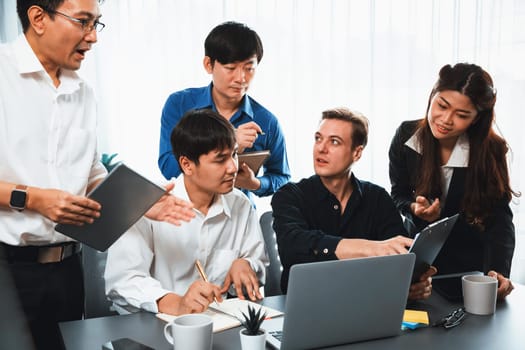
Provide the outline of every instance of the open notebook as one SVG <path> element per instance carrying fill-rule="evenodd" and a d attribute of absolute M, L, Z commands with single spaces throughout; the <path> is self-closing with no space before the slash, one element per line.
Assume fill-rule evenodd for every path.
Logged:
<path fill-rule="evenodd" d="M 214 333 L 240 326 L 241 324 L 237 317 L 242 318 L 241 312 L 248 313 L 248 305 L 251 305 L 257 309 L 261 307 L 263 308 L 262 312 L 267 312 L 267 318 L 271 318 L 283 315 L 283 312 L 246 300 L 242 300 L 237 298 L 233 298 L 229 299 L 225 299 L 222 303 L 213 302 L 204 313 L 213 318 L 213 331 Z M 159 313 L 155 316 L 167 322 L 174 320 L 177 316 L 161 313 Z"/>

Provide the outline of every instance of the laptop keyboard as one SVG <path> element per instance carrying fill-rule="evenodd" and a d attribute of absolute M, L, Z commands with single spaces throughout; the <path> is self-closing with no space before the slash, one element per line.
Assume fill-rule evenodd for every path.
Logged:
<path fill-rule="evenodd" d="M 283 334 L 282 330 L 280 331 L 271 331 L 269 332 L 270 334 L 271 335 L 280 341 L 282 341 Z"/>

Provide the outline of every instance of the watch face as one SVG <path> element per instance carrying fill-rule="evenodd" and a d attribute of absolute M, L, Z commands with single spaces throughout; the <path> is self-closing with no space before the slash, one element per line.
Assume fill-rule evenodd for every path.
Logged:
<path fill-rule="evenodd" d="M 11 194 L 10 205 L 13 208 L 21 210 L 25 208 L 26 200 L 26 192 L 21 190 L 15 190 L 17 189 L 13 190 Z"/>

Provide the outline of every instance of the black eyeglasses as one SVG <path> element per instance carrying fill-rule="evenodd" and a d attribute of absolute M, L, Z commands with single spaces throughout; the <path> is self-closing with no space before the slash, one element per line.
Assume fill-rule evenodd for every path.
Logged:
<path fill-rule="evenodd" d="M 51 14 L 58 14 L 71 21 L 77 23 L 81 25 L 82 29 L 85 33 L 89 33 L 94 30 L 98 32 L 102 31 L 105 27 L 105 24 L 101 22 L 97 19 L 94 20 L 90 19 L 82 19 L 73 17 L 61 12 L 54 10 L 49 9 L 45 9 L 43 10 Z"/>
<path fill-rule="evenodd" d="M 442 326 L 446 329 L 449 329 L 457 326 L 461 324 L 463 321 L 466 315 L 465 311 L 463 307 L 462 307 L 453 311 L 449 314 L 432 325 L 435 326 Z"/>

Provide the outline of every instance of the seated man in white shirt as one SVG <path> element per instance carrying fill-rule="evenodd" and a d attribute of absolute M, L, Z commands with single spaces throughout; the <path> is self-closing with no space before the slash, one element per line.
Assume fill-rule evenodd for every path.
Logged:
<path fill-rule="evenodd" d="M 204 311 L 214 299 L 221 301 L 226 291 L 243 298 L 243 291 L 253 300 L 260 299 L 259 282 L 264 283 L 265 267 L 268 261 L 256 212 L 245 195 L 233 186 L 238 168 L 237 149 L 234 129 L 228 121 L 212 110 L 189 111 L 172 131 L 171 140 L 173 151 L 184 174 L 177 179 L 173 195 L 193 202 L 196 217 L 189 222 L 184 222 L 179 226 L 142 218 L 109 249 L 105 274 L 107 296 L 117 305 L 129 311 L 143 310 L 177 315 Z M 203 281 L 195 267 L 197 259 L 203 266 L 209 282 Z"/>

